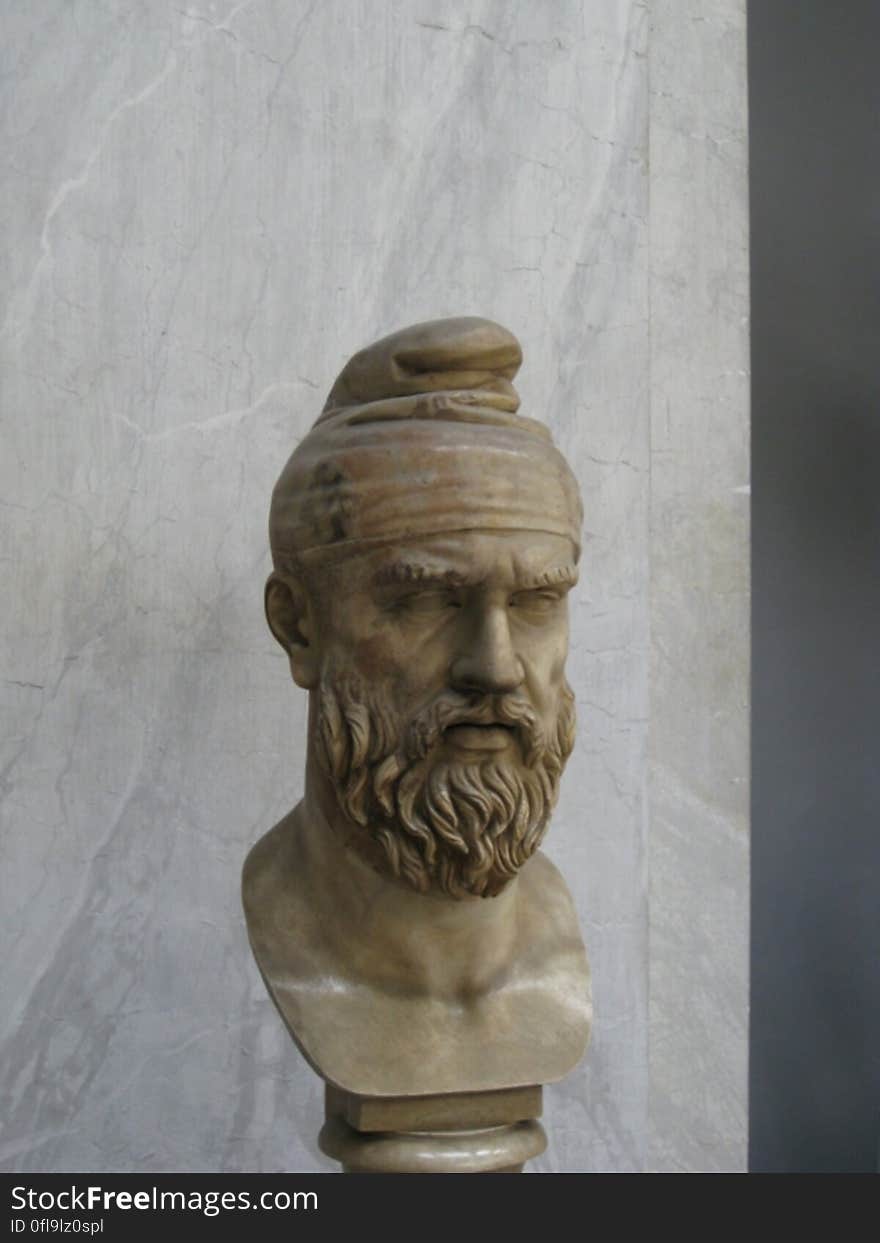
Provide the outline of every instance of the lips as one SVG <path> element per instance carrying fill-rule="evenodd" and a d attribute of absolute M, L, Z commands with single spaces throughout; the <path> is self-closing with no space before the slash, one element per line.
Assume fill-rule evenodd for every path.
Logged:
<path fill-rule="evenodd" d="M 454 746 L 469 751 L 499 751 L 510 745 L 514 735 L 513 727 L 495 722 L 481 723 L 463 722 L 446 728 L 444 735 L 445 740 Z"/>

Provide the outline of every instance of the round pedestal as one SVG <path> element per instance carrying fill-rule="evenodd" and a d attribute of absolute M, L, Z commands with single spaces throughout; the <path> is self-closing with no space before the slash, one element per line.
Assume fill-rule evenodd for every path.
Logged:
<path fill-rule="evenodd" d="M 461 1131 L 385 1132 L 364 1133 L 355 1130 L 338 1116 L 328 1118 L 319 1136 L 319 1146 L 325 1154 L 342 1163 L 344 1173 L 520 1173 L 525 1161 L 540 1154 L 546 1148 L 546 1135 L 541 1125 L 534 1119 L 511 1124 Z"/>

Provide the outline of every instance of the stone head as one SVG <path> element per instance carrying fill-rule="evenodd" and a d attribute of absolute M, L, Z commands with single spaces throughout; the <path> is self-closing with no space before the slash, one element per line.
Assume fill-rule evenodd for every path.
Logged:
<path fill-rule="evenodd" d="M 520 346 L 508 331 L 483 319 L 452 319 L 408 327 L 355 355 L 342 371 L 316 424 L 291 456 L 274 490 L 269 524 L 274 568 L 266 587 L 266 612 L 271 629 L 288 654 L 293 679 L 310 692 L 309 771 L 329 819 L 343 825 L 347 843 L 387 876 L 423 892 L 440 892 L 454 898 L 490 897 L 504 888 L 539 845 L 557 795 L 559 778 L 575 738 L 573 697 L 563 675 L 568 641 L 567 593 L 576 581 L 582 516 L 577 484 L 542 423 L 520 416 L 512 381 L 521 362 Z"/>

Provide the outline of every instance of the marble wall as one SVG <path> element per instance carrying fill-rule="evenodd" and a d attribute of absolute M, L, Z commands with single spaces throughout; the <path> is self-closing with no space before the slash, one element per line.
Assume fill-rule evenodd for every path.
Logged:
<path fill-rule="evenodd" d="M 648 825 L 645 862 L 649 895 L 649 1168 L 663 1170 L 737 1170 L 746 1164 L 748 1008 L 749 651 L 748 261 L 744 14 L 726 0 L 696 4 L 655 0 L 650 55 L 650 294 L 651 344 L 650 619 L 651 633 Z"/>
<path fill-rule="evenodd" d="M 546 416 L 581 479 L 588 519 L 584 575 L 573 602 L 570 678 L 578 693 L 581 732 L 547 848 L 573 887 L 594 966 L 597 1016 L 593 1046 L 581 1069 L 547 1094 L 548 1149 L 537 1170 L 735 1169 L 745 1162 L 747 851 L 745 806 L 747 290 L 743 0 L 432 0 L 48 1 L 7 5 L 2 111 L 6 145 L 0 487 L 5 594 L 2 661 L 3 965 L 0 1168 L 32 1171 L 319 1170 L 320 1087 L 284 1033 L 250 958 L 237 895 L 246 848 L 298 798 L 306 707 L 262 618 L 268 496 L 276 474 L 350 352 L 379 335 L 420 318 L 483 313 L 511 327 L 524 343 L 523 409 Z"/>

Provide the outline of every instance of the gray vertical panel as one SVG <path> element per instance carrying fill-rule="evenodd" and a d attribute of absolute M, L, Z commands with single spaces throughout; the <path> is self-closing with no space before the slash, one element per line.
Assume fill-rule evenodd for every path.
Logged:
<path fill-rule="evenodd" d="M 870 0 L 831 5 L 814 0 L 780 0 L 750 6 L 750 73 L 754 408 L 754 801 L 751 1089 L 751 1163 L 759 1171 L 875 1171 L 880 1133 L 880 763 L 880 664 L 877 653 L 880 630 L 880 214 L 880 92 L 877 75 L 880 9 Z"/>

